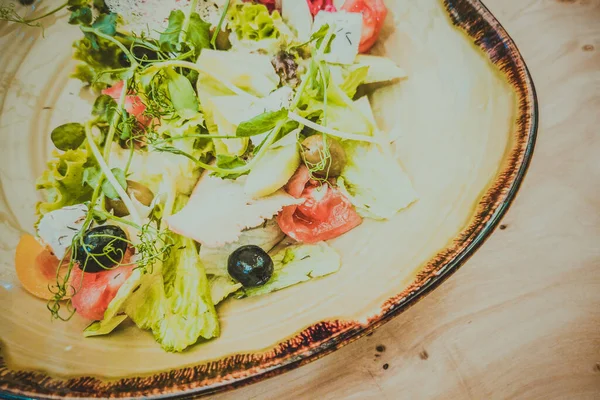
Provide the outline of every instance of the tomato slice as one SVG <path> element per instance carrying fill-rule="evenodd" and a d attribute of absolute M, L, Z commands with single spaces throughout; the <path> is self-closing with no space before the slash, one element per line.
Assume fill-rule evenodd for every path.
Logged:
<path fill-rule="evenodd" d="M 75 267 L 72 273 L 76 274 L 73 285 L 77 292 L 71 299 L 73 306 L 79 315 L 87 319 L 94 320 L 102 320 L 105 312 L 109 305 L 116 295 L 119 289 L 130 276 L 135 266 L 131 265 L 124 265 L 116 268 L 97 273 L 83 273 L 79 268 Z"/>
<path fill-rule="evenodd" d="M 149 126 L 152 120 L 153 119 L 143 114 L 146 110 L 146 106 L 138 95 L 133 94 L 129 93 L 131 94 L 126 95 L 124 107 L 127 112 L 135 117 L 139 124 L 145 127 Z M 111 97 L 118 102 L 120 98 L 121 92 L 123 88 L 124 82 L 120 81 L 111 87 L 103 90 L 102 93 Z"/>
<path fill-rule="evenodd" d="M 362 13 L 363 17 L 363 24 L 360 44 L 359 45 L 359 52 L 364 53 L 370 50 L 377 40 L 383 26 L 388 11 L 383 0 L 347 0 L 342 7 L 342 9 L 349 12 Z"/>
<path fill-rule="evenodd" d="M 305 202 L 301 205 L 285 207 L 277 217 L 277 221 L 282 231 L 295 240 L 306 243 L 314 243 L 335 238 L 351 230 L 361 224 L 362 220 L 346 197 L 338 190 L 328 185 L 318 186 L 309 182 L 310 176 L 308 169 L 304 165 L 299 168 L 286 187 L 287 192 L 297 198 L 304 198 Z"/>

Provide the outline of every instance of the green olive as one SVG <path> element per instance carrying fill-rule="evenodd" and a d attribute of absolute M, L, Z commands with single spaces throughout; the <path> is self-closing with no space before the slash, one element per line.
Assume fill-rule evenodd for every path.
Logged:
<path fill-rule="evenodd" d="M 312 173 L 321 177 L 336 177 L 340 175 L 347 162 L 345 151 L 337 140 L 327 137 L 327 151 L 324 150 L 325 144 L 322 134 L 316 134 L 305 139 L 302 143 L 303 158 L 310 167 L 322 167 Z M 326 157 L 329 152 L 330 157 Z M 323 163 L 324 158 L 325 162 Z"/>
<path fill-rule="evenodd" d="M 129 196 L 133 196 L 137 201 L 146 206 L 150 206 L 154 198 L 154 195 L 151 190 L 144 185 L 134 181 L 127 180 L 127 192 Z M 113 211 L 114 215 L 118 217 L 124 217 L 129 215 L 129 211 L 121 199 L 114 200 L 106 198 L 105 204 L 108 211 Z"/>

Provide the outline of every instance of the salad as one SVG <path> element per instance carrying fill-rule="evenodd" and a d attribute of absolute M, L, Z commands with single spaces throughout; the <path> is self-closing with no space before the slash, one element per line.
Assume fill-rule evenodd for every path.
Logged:
<path fill-rule="evenodd" d="M 378 39 L 388 11 L 383 0 L 229 0 L 175 2 L 163 20 L 151 6 L 152 0 L 134 10 L 135 2 L 111 0 L 70 0 L 51 12 L 69 12 L 69 24 L 77 25 L 83 35 L 73 45 L 73 58 L 79 62 L 71 75 L 96 96 L 88 118 L 57 126 L 49 135 L 56 149 L 36 185 L 42 199 L 37 205 L 36 236 L 23 236 L 16 250 L 16 271 L 23 288 L 46 301 L 51 317 L 67 321 L 75 314 L 91 322 L 82 333 L 87 337 L 109 334 L 127 318 L 149 332 L 166 351 L 179 352 L 200 341 L 219 337 L 218 305 L 229 297 L 240 299 L 267 294 L 339 271 L 342 259 L 330 241 L 360 226 L 364 219 L 387 220 L 418 199 L 409 178 L 394 155 L 389 138 L 377 125 L 367 95 L 375 83 L 384 84 L 406 77 L 404 71 L 388 58 L 367 54 Z M 0 18 L 36 27 L 41 19 L 21 17 L 12 7 L 2 6 Z"/>

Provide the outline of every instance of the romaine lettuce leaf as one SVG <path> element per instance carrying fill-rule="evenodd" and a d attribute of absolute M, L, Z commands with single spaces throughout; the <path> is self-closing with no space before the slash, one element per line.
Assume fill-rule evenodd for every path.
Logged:
<path fill-rule="evenodd" d="M 216 307 L 216 305 L 224 300 L 230 295 L 240 289 L 242 285 L 234 281 L 230 278 L 222 276 L 209 276 L 209 284 L 213 303 Z"/>
<path fill-rule="evenodd" d="M 265 285 L 257 287 L 240 289 L 240 294 L 250 297 L 265 294 L 291 286 L 318 277 L 324 276 L 338 271 L 341 265 L 341 259 L 339 254 L 325 242 L 321 242 L 316 244 L 297 244 L 281 249 L 272 255 L 274 266 L 274 272 L 271 278 Z"/>
<path fill-rule="evenodd" d="M 93 188 L 84 182 L 84 169 L 95 166 L 95 161 L 93 159 L 88 159 L 88 152 L 85 148 L 76 150 L 70 150 L 62 154 L 54 152 L 53 157 L 48 163 L 46 169 L 36 182 L 36 189 L 41 191 L 45 199 L 37 204 L 37 213 L 41 215 L 68 206 L 82 203 L 91 199 Z"/>
<path fill-rule="evenodd" d="M 153 273 L 143 276 L 140 288 L 131 295 L 125 307 L 126 314 L 141 328 L 151 330 L 155 338 L 166 351 L 179 352 L 196 343 L 199 338 L 209 339 L 219 335 L 219 322 L 214 306 L 207 277 L 193 241 L 177 235 L 175 249 L 164 263 L 161 268 L 155 265 Z M 166 281 L 164 276 L 171 276 Z"/>
<path fill-rule="evenodd" d="M 227 270 L 227 264 L 229 256 L 233 251 L 240 247 L 247 245 L 255 245 L 260 247 L 267 252 L 283 239 L 284 235 L 275 220 L 269 220 L 262 226 L 244 231 L 240 235 L 239 239 L 235 242 L 216 247 L 201 246 L 200 251 L 200 257 L 206 269 L 207 273 L 218 276 L 229 277 Z"/>

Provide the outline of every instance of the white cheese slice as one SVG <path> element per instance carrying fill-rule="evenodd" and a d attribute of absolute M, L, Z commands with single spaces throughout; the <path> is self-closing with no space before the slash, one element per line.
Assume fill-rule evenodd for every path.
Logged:
<path fill-rule="evenodd" d="M 353 64 L 358 53 L 359 45 L 361 37 L 363 19 L 361 13 L 351 13 L 343 11 L 333 12 L 320 11 L 315 18 L 313 28 L 313 32 L 317 31 L 324 25 L 329 25 L 336 37 L 331 41 L 331 51 L 323 56 L 326 61 L 331 63 L 348 64 Z"/>
<path fill-rule="evenodd" d="M 297 38 L 302 42 L 308 41 L 310 39 L 313 20 L 307 1 L 289 0 L 282 0 L 282 16 L 285 22 L 296 31 Z"/>
<path fill-rule="evenodd" d="M 82 228 L 87 215 L 87 207 L 82 204 L 78 205 L 65 207 L 45 214 L 38 225 L 38 235 L 43 242 L 50 247 L 57 258 L 62 259 L 70 246 L 74 237 Z"/>
<path fill-rule="evenodd" d="M 296 199 L 281 189 L 270 196 L 257 199 L 253 199 L 244 192 L 245 176 L 234 181 L 218 178 L 205 173 L 196 187 L 186 206 L 179 212 L 167 218 L 166 221 L 172 231 L 193 239 L 203 245 L 211 247 L 216 247 L 237 241 L 243 230 L 261 225 L 265 220 L 270 219 L 284 207 L 302 203 L 304 199 Z"/>

